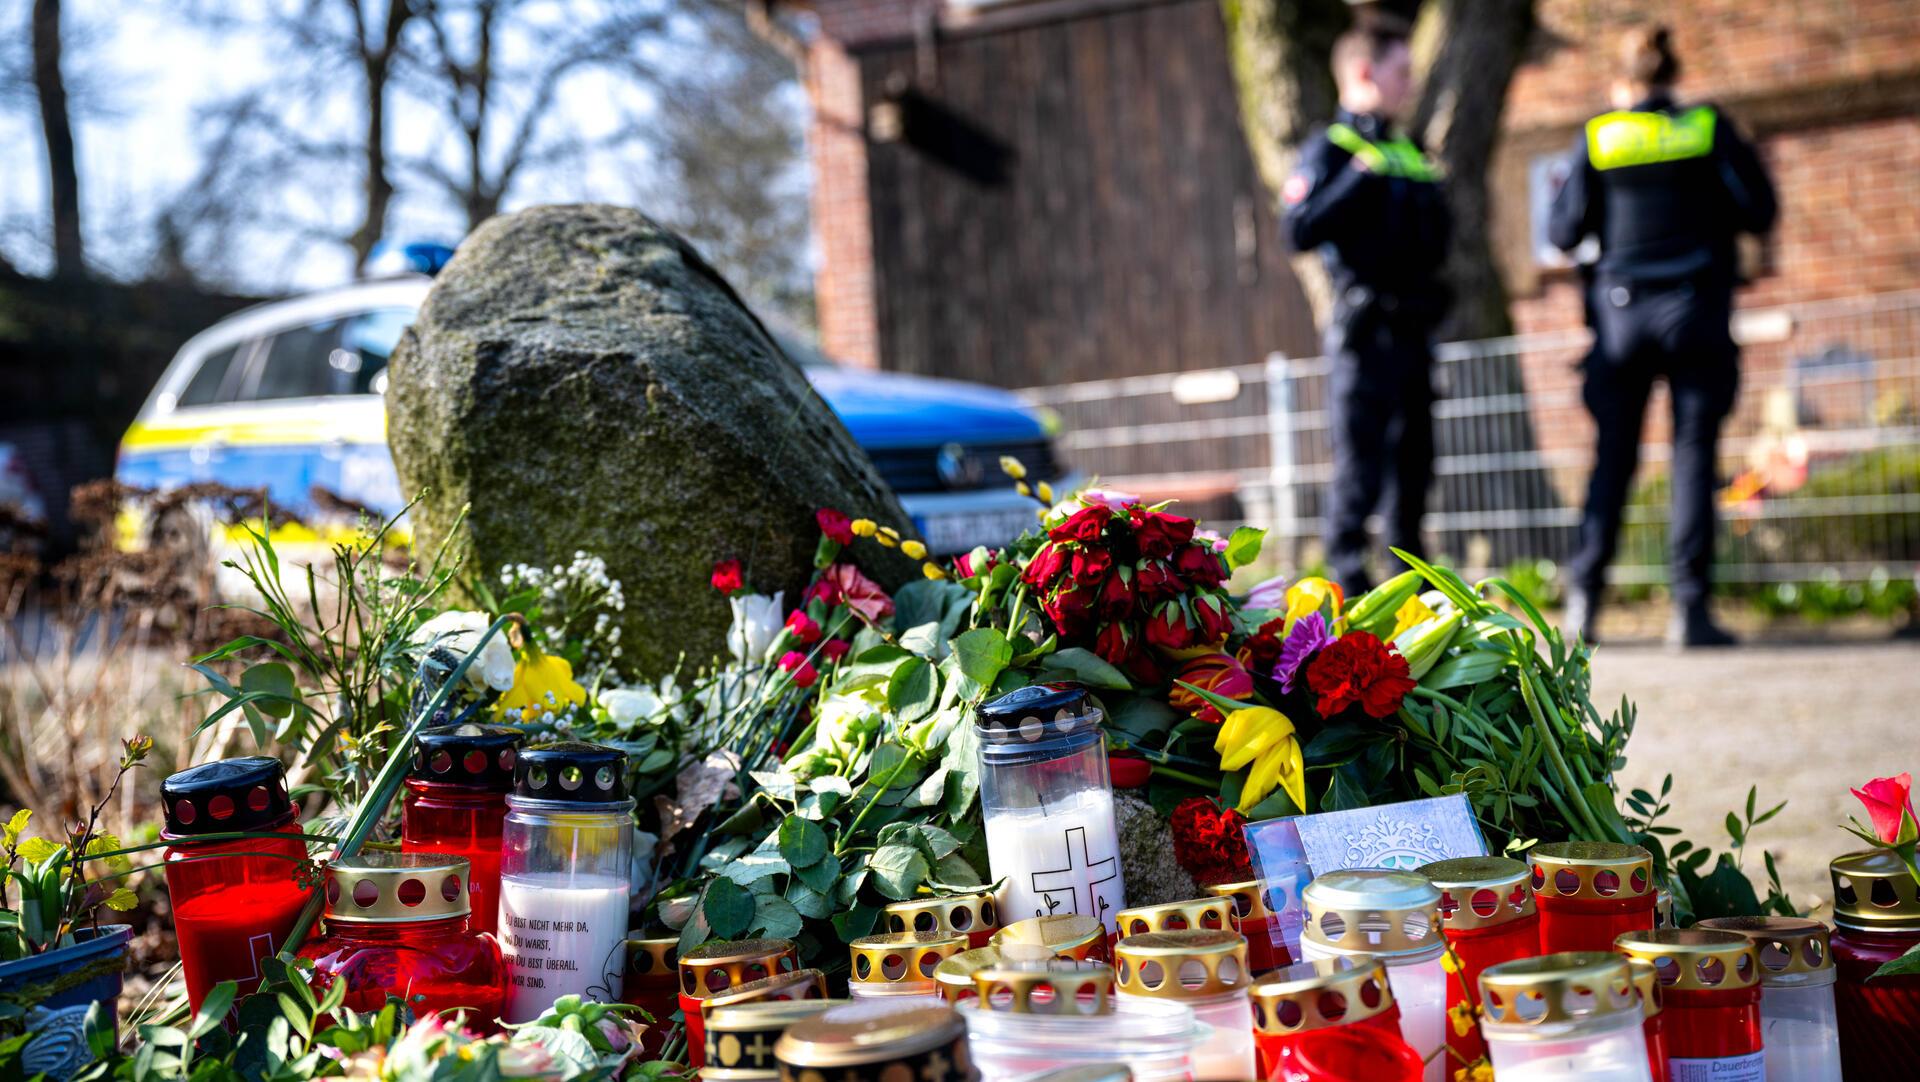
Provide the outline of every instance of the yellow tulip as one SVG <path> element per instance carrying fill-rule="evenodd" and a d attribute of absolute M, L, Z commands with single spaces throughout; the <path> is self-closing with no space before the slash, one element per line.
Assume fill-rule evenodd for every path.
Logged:
<path fill-rule="evenodd" d="M 1385 637 L 1388 642 L 1397 639 L 1401 633 L 1436 617 L 1437 613 L 1424 602 L 1419 595 L 1415 594 L 1406 601 L 1395 613 L 1396 622 L 1392 632 Z"/>
<path fill-rule="evenodd" d="M 529 644 L 523 648 L 515 663 L 513 686 L 494 704 L 495 716 L 504 716 L 508 711 L 519 709 L 521 721 L 531 720 L 548 711 L 558 712 L 563 706 L 583 704 L 586 699 L 585 689 L 574 680 L 570 663 L 563 657 L 543 653 Z"/>
<path fill-rule="evenodd" d="M 1278 785 L 1284 789 L 1297 807 L 1305 808 L 1303 755 L 1294 725 L 1283 713 L 1268 707 L 1250 707 L 1234 711 L 1223 721 L 1215 748 L 1222 753 L 1221 769 L 1232 770 L 1253 763 L 1242 789 L 1239 811 L 1246 814 Z"/>
<path fill-rule="evenodd" d="M 1330 601 L 1329 623 L 1340 615 L 1344 602 L 1344 595 L 1339 585 L 1321 577 L 1312 576 L 1302 579 L 1288 588 L 1285 594 L 1286 620 L 1283 631 L 1290 632 L 1295 622 L 1302 617 L 1319 610 Z"/>
<path fill-rule="evenodd" d="M 1224 751 L 1243 742 L 1257 726 L 1274 718 L 1286 719 L 1279 712 L 1266 707 L 1246 707 L 1229 713 L 1220 725 L 1214 746 L 1216 751 Z"/>

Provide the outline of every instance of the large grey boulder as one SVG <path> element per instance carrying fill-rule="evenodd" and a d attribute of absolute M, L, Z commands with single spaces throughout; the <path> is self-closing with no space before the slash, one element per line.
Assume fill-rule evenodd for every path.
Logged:
<path fill-rule="evenodd" d="M 813 511 L 824 506 L 910 530 L 906 516 L 844 427 L 731 289 L 682 239 L 637 211 L 609 206 L 543 206 L 489 220 L 462 243 L 392 356 L 387 434 L 404 489 L 427 494 L 413 512 L 415 538 L 429 550 L 448 538 L 470 545 L 469 571 L 491 578 L 504 564 L 565 564 L 579 549 L 602 556 L 625 590 L 624 667 L 642 676 L 664 673 L 684 654 L 696 664 L 722 651 L 729 609 L 707 581 L 716 560 L 740 557 L 756 591 L 797 590 L 807 579 L 818 534 Z M 913 563 L 862 540 L 852 549 L 885 586 L 915 574 Z"/>

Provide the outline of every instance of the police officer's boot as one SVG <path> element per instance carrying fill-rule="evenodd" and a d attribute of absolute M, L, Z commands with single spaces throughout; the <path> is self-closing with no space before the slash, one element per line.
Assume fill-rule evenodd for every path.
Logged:
<path fill-rule="evenodd" d="M 1736 645 L 1739 640 L 1713 622 L 1707 601 L 1703 600 L 1675 606 L 1666 637 L 1668 648 L 1677 650 L 1704 647 L 1722 647 Z"/>
<path fill-rule="evenodd" d="M 1569 637 L 1576 636 L 1587 645 L 1593 645 L 1597 642 L 1596 631 L 1598 606 L 1596 598 L 1583 587 L 1571 587 L 1567 594 L 1562 623 L 1563 634 Z"/>

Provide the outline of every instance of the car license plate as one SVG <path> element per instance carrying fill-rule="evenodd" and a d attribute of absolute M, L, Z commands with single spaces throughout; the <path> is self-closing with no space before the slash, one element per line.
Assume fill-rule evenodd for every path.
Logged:
<path fill-rule="evenodd" d="M 1038 520 L 1030 509 L 1012 508 L 970 513 L 941 514 L 924 516 L 920 522 L 920 532 L 930 551 L 936 554 L 949 555 L 967 552 L 978 546 L 999 547 L 1010 543 Z"/>

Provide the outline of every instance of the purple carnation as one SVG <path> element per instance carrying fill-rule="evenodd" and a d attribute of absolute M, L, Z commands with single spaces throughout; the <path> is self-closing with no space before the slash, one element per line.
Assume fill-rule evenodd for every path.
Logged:
<path fill-rule="evenodd" d="M 1325 618 L 1321 612 L 1315 611 L 1297 619 L 1284 641 L 1279 658 L 1272 673 L 1272 678 L 1281 684 L 1283 692 L 1292 693 L 1295 679 L 1312 656 L 1333 640 L 1328 633 Z"/>

